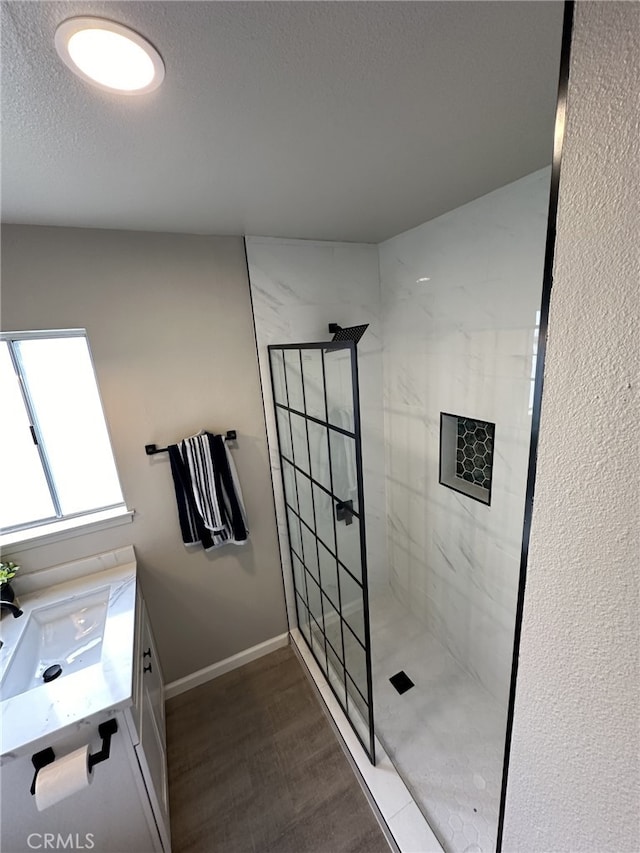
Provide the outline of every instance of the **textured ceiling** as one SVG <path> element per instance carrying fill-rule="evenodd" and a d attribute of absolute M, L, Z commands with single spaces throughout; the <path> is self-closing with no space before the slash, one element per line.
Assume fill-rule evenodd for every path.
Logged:
<path fill-rule="evenodd" d="M 561 35 L 562 3 L 550 2 L 88 2 L 4 2 L 2 8 L 2 215 L 9 222 L 221 234 L 250 234 L 377 242 L 423 222 L 550 163 Z M 119 97 L 91 87 L 74 76 L 58 59 L 52 39 L 58 22 L 79 14 L 104 16 L 132 26 L 154 43 L 164 58 L 167 76 L 159 91 L 136 98 Z"/>

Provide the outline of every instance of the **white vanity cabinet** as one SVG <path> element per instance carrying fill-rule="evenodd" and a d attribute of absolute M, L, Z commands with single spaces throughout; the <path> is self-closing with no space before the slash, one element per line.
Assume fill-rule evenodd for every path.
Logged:
<path fill-rule="evenodd" d="M 125 713 L 142 776 L 165 853 L 170 853 L 170 843 L 164 697 L 164 686 L 161 668 L 146 608 L 142 599 L 138 594 L 137 607 L 134 682 L 134 703 Z"/>
<path fill-rule="evenodd" d="M 96 571 L 95 558 L 89 558 L 72 569 L 84 568 L 92 574 L 39 588 L 21 598 L 26 617 L 3 626 L 5 642 L 0 651 L 0 781 L 3 815 L 0 824 L 0 850 L 10 853 L 26 853 L 34 849 L 82 849 L 102 853 L 170 853 L 170 848 L 163 678 L 148 615 L 138 586 L 134 551 L 129 547 L 101 556 L 97 568 L 119 557 L 121 564 L 107 571 Z M 2 691 L 17 655 L 24 654 L 29 665 L 29 648 L 19 641 L 29 620 L 64 602 L 61 619 L 79 615 L 89 589 L 101 589 L 109 598 L 100 659 L 46 684 L 18 692 Z M 111 737 L 109 758 L 93 765 L 90 783 L 39 812 L 30 790 L 34 777 L 33 756 L 51 747 L 56 761 L 87 745 L 91 756 L 101 753 L 104 742 L 98 726 L 109 720 L 116 720 L 117 730 Z M 75 610 L 67 605 L 74 600 L 79 602 Z"/>

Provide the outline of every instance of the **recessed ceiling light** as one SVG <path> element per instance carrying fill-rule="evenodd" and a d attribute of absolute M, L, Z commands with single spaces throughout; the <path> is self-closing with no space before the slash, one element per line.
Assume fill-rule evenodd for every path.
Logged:
<path fill-rule="evenodd" d="M 416 283 L 425 283 L 431 280 L 430 277 L 422 277 L 418 279 L 417 279 Z"/>
<path fill-rule="evenodd" d="M 153 46 L 136 32 L 118 23 L 94 17 L 76 17 L 65 21 L 56 29 L 55 46 L 63 62 L 79 77 L 103 89 L 127 95 L 143 94 L 155 90 L 162 82 L 165 72 L 163 60 Z"/>

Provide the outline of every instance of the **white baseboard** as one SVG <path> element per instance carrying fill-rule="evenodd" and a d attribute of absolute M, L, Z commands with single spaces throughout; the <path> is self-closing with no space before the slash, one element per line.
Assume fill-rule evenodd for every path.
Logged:
<path fill-rule="evenodd" d="M 165 686 L 165 699 L 167 700 L 191 689 L 205 683 L 289 644 L 289 633 L 284 633 L 245 650 L 237 654 L 211 665 L 170 683 Z"/>

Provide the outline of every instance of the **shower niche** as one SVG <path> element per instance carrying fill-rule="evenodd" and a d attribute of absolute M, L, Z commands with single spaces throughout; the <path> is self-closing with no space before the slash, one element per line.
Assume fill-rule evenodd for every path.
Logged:
<path fill-rule="evenodd" d="M 484 420 L 442 412 L 440 412 L 440 453 L 439 480 L 440 484 L 466 495 L 471 498 L 487 505 L 491 504 L 491 495 L 495 431 L 495 424 Z"/>

